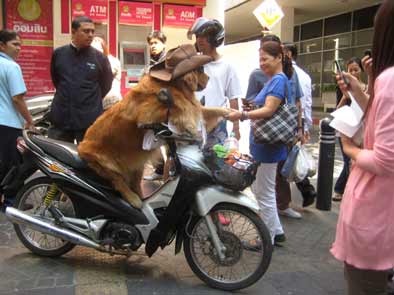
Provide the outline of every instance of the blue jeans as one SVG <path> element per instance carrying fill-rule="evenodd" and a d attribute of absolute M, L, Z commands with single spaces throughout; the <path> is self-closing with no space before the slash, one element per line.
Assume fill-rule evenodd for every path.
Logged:
<path fill-rule="evenodd" d="M 225 140 L 228 136 L 227 129 L 227 122 L 228 121 L 224 120 L 220 122 L 216 128 L 207 135 L 207 141 L 205 146 L 204 149 L 208 149 L 212 148 L 215 144 L 223 144 Z"/>

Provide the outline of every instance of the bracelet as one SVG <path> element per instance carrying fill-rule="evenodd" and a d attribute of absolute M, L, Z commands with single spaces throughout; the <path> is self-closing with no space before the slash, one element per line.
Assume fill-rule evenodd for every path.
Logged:
<path fill-rule="evenodd" d="M 246 111 L 242 111 L 240 119 L 240 121 L 243 121 L 249 119 L 248 112 Z"/>

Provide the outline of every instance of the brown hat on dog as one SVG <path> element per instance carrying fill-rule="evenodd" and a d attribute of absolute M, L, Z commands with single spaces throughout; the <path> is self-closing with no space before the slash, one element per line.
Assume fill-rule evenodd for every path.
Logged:
<path fill-rule="evenodd" d="M 158 79 L 164 81 L 168 81 L 173 80 L 189 72 L 198 68 L 203 65 L 212 61 L 214 59 L 209 56 L 205 55 L 198 55 L 195 47 L 191 44 L 184 44 L 170 50 L 167 54 L 165 59 L 161 62 L 152 66 L 149 71 L 150 76 Z"/>

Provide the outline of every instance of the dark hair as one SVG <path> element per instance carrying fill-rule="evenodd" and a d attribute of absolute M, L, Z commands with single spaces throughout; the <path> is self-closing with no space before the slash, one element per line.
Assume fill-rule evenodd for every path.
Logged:
<path fill-rule="evenodd" d="M 298 55 L 298 51 L 297 47 L 294 43 L 290 42 L 283 42 L 284 48 L 289 51 L 290 51 L 292 55 L 292 59 L 295 60 L 297 59 Z"/>
<path fill-rule="evenodd" d="M 149 43 L 151 39 L 158 39 L 164 44 L 166 43 L 167 39 L 167 38 L 164 33 L 158 30 L 153 30 L 155 31 L 150 32 L 148 36 L 147 37 L 147 42 Z"/>
<path fill-rule="evenodd" d="M 372 51 L 373 64 L 372 67 L 372 89 L 377 78 L 384 70 L 394 65 L 394 53 L 393 49 L 394 45 L 394 0 L 384 0 L 377 12 L 374 19 L 374 33 Z M 374 92 L 373 89 L 368 103 L 366 114 L 368 112 L 372 103 L 374 99 Z"/>
<path fill-rule="evenodd" d="M 274 57 L 276 57 L 281 56 L 282 58 L 283 71 L 290 80 L 293 74 L 293 69 L 291 61 L 285 54 L 284 56 L 283 50 L 281 44 L 276 41 L 264 41 L 261 48 L 263 51 Z"/>
<path fill-rule="evenodd" d="M 92 19 L 88 18 L 90 17 L 84 16 L 79 16 L 75 18 L 72 22 L 72 29 L 76 30 L 80 27 L 81 23 L 85 22 L 86 23 L 93 23 Z"/>
<path fill-rule="evenodd" d="M 19 34 L 16 32 L 12 30 L 6 29 L 4 29 L 0 31 L 0 42 L 4 43 L 4 44 L 12 40 L 16 40 L 18 36 L 20 38 Z"/>
<path fill-rule="evenodd" d="M 394 11 L 394 1 L 390 0 L 385 0 L 381 5 L 376 14 L 374 21 L 374 32 L 372 52 L 373 64 L 373 78 L 374 80 L 386 69 L 394 65 L 394 17 L 393 19 Z"/>
<path fill-rule="evenodd" d="M 270 34 L 266 35 L 265 35 L 261 38 L 260 42 L 261 46 L 264 42 L 269 42 L 269 41 L 281 43 L 281 42 L 280 38 L 276 35 Z"/>
<path fill-rule="evenodd" d="M 357 57 L 353 57 L 351 58 L 347 61 L 346 66 L 347 67 L 352 64 L 355 63 L 360 67 L 361 71 L 364 71 L 362 64 L 361 59 Z"/>

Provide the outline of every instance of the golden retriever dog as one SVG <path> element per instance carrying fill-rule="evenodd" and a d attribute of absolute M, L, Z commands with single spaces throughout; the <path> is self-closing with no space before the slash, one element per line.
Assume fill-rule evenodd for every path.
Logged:
<path fill-rule="evenodd" d="M 164 69 L 172 76 L 170 81 L 167 76 L 161 80 L 152 77 L 153 73 L 144 76 L 136 87 L 132 88 L 128 94 L 118 103 L 101 115 L 87 131 L 83 140 L 78 147 L 79 154 L 97 174 L 111 182 L 115 189 L 121 193 L 123 198 L 135 207 L 139 208 L 143 205 L 140 197 L 142 196 L 140 184 L 142 177 L 145 163 L 152 158 L 155 151 L 148 151 L 142 149 L 144 135 L 147 130 L 138 128 L 138 124 L 148 124 L 166 122 L 167 118 L 167 106 L 158 100 L 157 95 L 162 88 L 166 88 L 171 92 L 174 101 L 169 113 L 169 121 L 176 127 L 179 132 L 187 132 L 193 135 L 199 135 L 198 126 L 202 119 L 206 122 L 207 131 L 212 130 L 222 118 L 230 112 L 227 108 L 204 108 L 194 95 L 195 91 L 205 86 L 209 77 L 201 71 L 201 64 L 206 63 L 208 59 L 185 67 L 175 75 L 176 69 L 169 69 L 166 64 Z M 187 50 L 193 50 L 187 46 Z M 190 71 L 182 73 L 189 69 Z"/>

